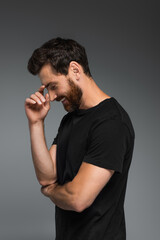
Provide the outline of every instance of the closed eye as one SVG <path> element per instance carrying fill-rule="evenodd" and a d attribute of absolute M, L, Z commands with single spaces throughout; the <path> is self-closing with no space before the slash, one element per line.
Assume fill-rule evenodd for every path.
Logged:
<path fill-rule="evenodd" d="M 58 87 L 54 85 L 50 85 L 48 88 L 51 90 L 54 90 Z"/>

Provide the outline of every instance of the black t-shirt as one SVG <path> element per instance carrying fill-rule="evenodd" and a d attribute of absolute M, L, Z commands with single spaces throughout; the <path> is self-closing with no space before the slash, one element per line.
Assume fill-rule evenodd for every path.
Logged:
<path fill-rule="evenodd" d="M 87 109 L 80 109 L 67 113 L 63 118 L 59 127 L 57 135 L 52 144 L 57 144 L 57 156 L 56 160 L 57 164 L 57 178 L 58 184 L 62 185 L 74 179 L 82 163 L 85 162 L 107 169 L 115 170 L 115 172 L 94 201 L 91 206 L 80 212 L 65 210 L 55 206 L 56 236 L 56 240 L 126 240 L 126 229 L 124 209 L 124 202 L 129 168 L 131 163 L 134 145 L 135 133 L 130 119 L 127 113 L 114 97 L 112 97 L 104 100 L 94 107 Z"/>

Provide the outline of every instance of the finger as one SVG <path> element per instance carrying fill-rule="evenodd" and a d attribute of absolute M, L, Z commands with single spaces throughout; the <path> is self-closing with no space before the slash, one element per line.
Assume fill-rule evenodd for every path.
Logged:
<path fill-rule="evenodd" d="M 48 103 L 50 100 L 49 94 L 47 93 L 46 92 L 45 98 Z"/>
<path fill-rule="evenodd" d="M 38 93 L 39 91 L 43 96 L 43 92 L 45 88 L 45 85 L 40 85 L 42 86 L 38 89 Z"/>
<path fill-rule="evenodd" d="M 45 102 L 46 100 L 44 96 L 39 92 L 35 92 L 35 95 L 42 101 L 40 102 Z"/>
<path fill-rule="evenodd" d="M 45 96 L 46 102 L 44 104 L 45 106 L 49 106 L 50 108 L 50 98 L 48 93 L 47 92 Z"/>
<path fill-rule="evenodd" d="M 25 100 L 26 104 L 35 104 L 37 102 L 29 98 L 28 98 Z"/>
<path fill-rule="evenodd" d="M 37 104 L 41 105 L 42 103 L 40 99 L 39 100 L 39 96 L 38 98 L 35 94 L 33 94 L 29 97 L 37 103 Z"/>

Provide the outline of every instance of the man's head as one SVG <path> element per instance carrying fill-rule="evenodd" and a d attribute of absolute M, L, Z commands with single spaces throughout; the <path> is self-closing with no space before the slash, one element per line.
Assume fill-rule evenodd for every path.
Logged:
<path fill-rule="evenodd" d="M 82 83 L 79 83 L 82 75 L 87 77 L 85 78 L 91 78 L 91 74 L 89 69 L 88 62 L 85 50 L 82 46 L 75 41 L 70 39 L 65 39 L 57 38 L 51 40 L 44 44 L 39 48 L 34 51 L 28 63 L 28 70 L 34 75 L 38 74 L 40 78 L 43 85 L 45 85 L 48 90 L 49 95 L 52 102 L 56 94 L 56 98 L 57 102 L 62 100 L 65 110 L 69 112 L 79 108 L 81 104 L 81 100 L 83 93 L 82 87 Z"/>
<path fill-rule="evenodd" d="M 38 74 L 40 71 L 43 65 L 50 63 L 54 70 L 58 73 L 60 73 L 64 75 L 67 75 L 70 62 L 75 61 L 81 65 L 85 74 L 89 77 L 91 77 L 90 69 L 89 69 L 87 56 L 85 50 L 85 48 L 75 41 L 71 39 L 54 38 L 45 43 L 39 48 L 36 49 L 29 60 L 28 65 L 28 70 L 34 75 Z"/>

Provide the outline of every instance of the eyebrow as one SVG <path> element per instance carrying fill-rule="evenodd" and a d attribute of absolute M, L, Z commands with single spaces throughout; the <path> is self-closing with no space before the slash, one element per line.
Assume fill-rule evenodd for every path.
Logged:
<path fill-rule="evenodd" d="M 58 83 L 56 82 L 49 82 L 49 83 L 45 85 L 45 89 L 46 88 L 51 84 L 57 85 L 56 84 Z"/>
<path fill-rule="evenodd" d="M 50 84 L 52 82 L 49 83 L 46 85 L 45 86 L 46 89 Z"/>

